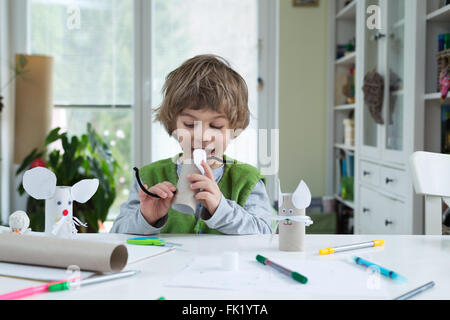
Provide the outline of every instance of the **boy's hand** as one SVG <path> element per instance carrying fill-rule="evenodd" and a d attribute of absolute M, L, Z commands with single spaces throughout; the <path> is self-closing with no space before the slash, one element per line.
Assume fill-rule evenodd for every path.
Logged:
<path fill-rule="evenodd" d="M 174 192 L 177 188 L 169 182 L 166 181 L 152 186 L 149 190 L 147 185 L 144 185 L 146 189 L 155 194 L 159 195 L 162 199 L 155 198 L 148 195 L 140 189 L 139 190 L 140 208 L 143 215 L 146 220 L 150 225 L 154 225 L 154 223 L 167 214 L 171 206 L 171 204 L 174 198 Z"/>
<path fill-rule="evenodd" d="M 218 206 L 219 206 L 222 194 L 216 182 L 215 182 L 212 170 L 208 164 L 203 160 L 201 164 L 205 171 L 205 175 L 197 174 L 190 174 L 187 178 L 191 183 L 191 189 L 196 190 L 203 189 L 195 195 L 195 199 L 199 200 L 202 204 L 208 211 L 212 215 L 214 214 Z"/>

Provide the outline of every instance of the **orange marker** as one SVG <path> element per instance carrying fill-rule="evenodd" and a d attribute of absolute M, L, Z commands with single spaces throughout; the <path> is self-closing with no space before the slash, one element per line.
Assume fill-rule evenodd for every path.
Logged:
<path fill-rule="evenodd" d="M 385 240 L 374 240 L 372 241 L 363 243 L 347 245 L 343 246 L 331 247 L 319 250 L 319 254 L 322 255 L 326 255 L 339 252 L 347 251 L 351 250 L 364 248 L 371 247 L 381 246 L 385 244 Z"/>

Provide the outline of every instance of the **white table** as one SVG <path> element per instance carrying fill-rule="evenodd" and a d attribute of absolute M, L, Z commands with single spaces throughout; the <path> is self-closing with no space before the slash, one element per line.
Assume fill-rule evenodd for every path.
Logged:
<path fill-rule="evenodd" d="M 256 254 L 282 259 L 298 259 L 326 261 L 340 260 L 357 255 L 384 266 L 394 266 L 390 268 L 407 277 L 409 282 L 401 285 L 395 284 L 392 280 L 383 278 L 388 288 L 388 300 L 393 298 L 430 281 L 435 281 L 435 287 L 418 295 L 414 299 L 450 299 L 450 236 L 352 235 L 306 235 L 306 251 L 302 253 L 279 252 L 277 235 L 228 236 L 220 235 L 184 235 L 164 234 L 159 236 L 168 241 L 184 244 L 183 246 L 167 253 L 130 265 L 126 269 L 137 269 L 142 272 L 134 277 L 83 287 L 77 290 L 35 295 L 27 299 L 146 299 L 153 300 L 163 296 L 168 300 L 206 300 L 249 299 L 253 300 L 318 299 L 344 299 L 336 294 L 330 295 L 325 291 L 319 294 L 311 294 L 286 292 L 285 294 L 279 292 L 247 290 L 230 291 L 195 288 L 184 288 L 168 287 L 163 284 L 181 270 L 196 256 L 210 256 L 217 259 L 224 251 L 238 251 L 240 262 L 255 261 Z M 380 239 L 387 241 L 384 247 L 362 249 L 325 256 L 319 256 L 318 250 L 326 247 L 357 243 Z M 0 277 L 2 292 L 17 290 L 28 286 L 40 284 L 36 281 Z M 89 235 L 80 235 L 82 239 L 98 238 L 124 241 L 131 235 L 109 234 L 91 234 Z M 352 297 L 346 296 L 346 299 L 364 299 L 357 296 Z"/>

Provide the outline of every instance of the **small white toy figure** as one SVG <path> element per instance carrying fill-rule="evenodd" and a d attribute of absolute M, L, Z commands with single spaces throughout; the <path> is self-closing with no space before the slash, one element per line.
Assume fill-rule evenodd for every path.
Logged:
<path fill-rule="evenodd" d="M 15 211 L 14 213 L 9 216 L 9 224 L 11 232 L 19 234 L 23 234 L 31 230 L 28 228 L 30 224 L 30 220 L 26 213 L 23 211 Z"/>
<path fill-rule="evenodd" d="M 68 238 L 74 238 L 77 232 L 75 225 L 81 225 L 86 226 L 80 220 L 73 216 L 73 200 L 81 203 L 85 203 L 94 195 L 98 188 L 99 184 L 99 179 L 86 179 L 79 182 L 71 187 L 63 186 L 56 186 L 57 179 L 54 173 L 47 169 L 42 167 L 37 167 L 30 170 L 26 171 L 23 177 L 23 185 L 26 192 L 35 199 L 41 200 L 45 200 L 45 234 Z"/>
<path fill-rule="evenodd" d="M 279 210 L 277 220 L 279 220 L 279 249 L 282 251 L 304 251 L 305 233 L 305 226 L 308 226 L 313 223 L 310 217 L 306 216 L 306 208 L 311 204 L 311 194 L 309 189 L 302 179 L 293 194 L 282 194 L 280 184 L 279 187 L 279 200 L 278 204 Z"/>

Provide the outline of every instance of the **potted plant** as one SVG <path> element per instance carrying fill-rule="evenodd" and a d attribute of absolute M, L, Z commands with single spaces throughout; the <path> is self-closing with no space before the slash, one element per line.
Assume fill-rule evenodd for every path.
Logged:
<path fill-rule="evenodd" d="M 47 136 L 43 150 L 34 149 L 25 159 L 17 171 L 16 175 L 37 166 L 43 166 L 54 172 L 57 178 L 57 186 L 71 186 L 81 180 L 95 178 L 99 179 L 99 186 L 95 195 L 87 202 L 83 204 L 75 202 L 73 204 L 73 214 L 83 222 L 87 223 L 87 228 L 80 227 L 80 232 L 98 232 L 100 224 L 106 220 L 109 209 L 113 203 L 116 196 L 115 182 L 114 177 L 118 168 L 118 163 L 113 157 L 108 145 L 104 142 L 88 122 L 87 133 L 79 137 L 73 136 L 69 139 L 68 134 L 59 132 L 60 128 L 53 129 Z M 27 201 L 27 212 L 30 218 L 30 226 L 33 231 L 44 231 L 45 225 L 45 202 L 29 197 Z M 55 142 L 60 143 L 62 150 L 48 148 Z M 21 182 L 17 191 L 22 195 L 25 191 Z"/>

